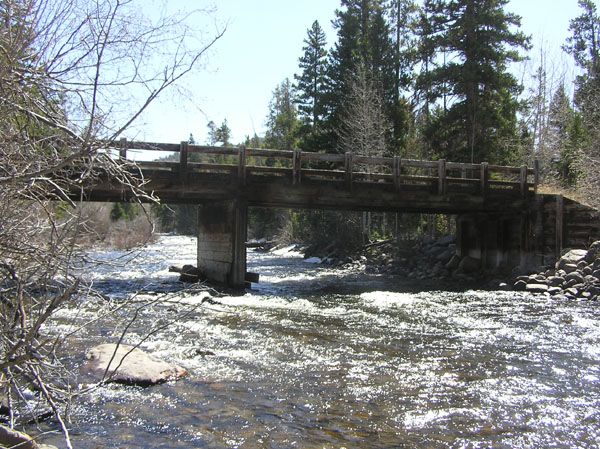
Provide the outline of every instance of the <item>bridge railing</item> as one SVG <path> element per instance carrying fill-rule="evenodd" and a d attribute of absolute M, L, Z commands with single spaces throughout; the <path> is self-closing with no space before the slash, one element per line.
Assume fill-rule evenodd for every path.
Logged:
<path fill-rule="evenodd" d="M 190 173 L 226 173 L 238 178 L 241 183 L 266 177 L 288 177 L 294 185 L 315 180 L 344 182 L 349 189 L 360 183 L 383 183 L 392 184 L 399 191 L 412 186 L 427 186 L 437 189 L 437 194 L 444 195 L 451 188 L 463 187 L 476 190 L 485 196 L 491 191 L 513 191 L 525 196 L 530 192 L 536 192 L 539 179 L 539 164 L 537 160 L 532 169 L 524 165 L 519 167 L 495 165 L 484 162 L 477 164 L 452 162 L 444 160 L 432 161 L 406 159 L 398 157 L 373 157 L 350 153 L 342 154 L 329 154 L 299 151 L 274 150 L 243 147 L 239 148 L 193 145 L 186 142 L 176 144 L 129 141 L 122 139 L 117 147 L 111 147 L 118 151 L 120 158 L 127 159 L 128 151 L 135 150 L 169 152 L 180 157 L 140 163 L 141 167 L 172 169 L 176 166 L 181 176 L 186 176 Z"/>

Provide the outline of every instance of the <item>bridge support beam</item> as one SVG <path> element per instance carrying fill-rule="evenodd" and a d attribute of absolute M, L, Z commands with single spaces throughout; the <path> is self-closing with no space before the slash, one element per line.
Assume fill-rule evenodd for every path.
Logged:
<path fill-rule="evenodd" d="M 211 281 L 223 284 L 236 288 L 241 288 L 245 287 L 246 261 L 247 211 L 247 205 L 245 201 L 240 199 L 209 202 L 199 205 L 198 212 L 198 245 L 197 260 L 199 270 Z"/>
<path fill-rule="evenodd" d="M 483 269 L 511 268 L 523 265 L 528 258 L 530 250 L 527 235 L 527 217 L 518 215 L 508 216 L 494 216 L 474 214 L 457 216 L 457 254 L 462 257 L 469 257 L 479 260 Z"/>

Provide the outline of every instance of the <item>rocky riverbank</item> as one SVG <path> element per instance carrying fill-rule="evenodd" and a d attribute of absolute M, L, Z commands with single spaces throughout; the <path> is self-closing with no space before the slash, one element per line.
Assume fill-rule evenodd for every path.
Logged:
<path fill-rule="evenodd" d="M 320 252 L 308 247 L 304 257 L 314 258 L 317 254 L 322 263 L 361 270 L 370 273 L 398 275 L 416 281 L 436 280 L 448 285 L 474 285 L 491 289 L 510 289 L 548 295 L 568 299 L 600 299 L 600 241 L 592 244 L 588 250 L 569 250 L 556 263 L 555 267 L 538 273 L 513 278 L 514 274 L 508 269 L 482 270 L 479 260 L 469 257 L 459 257 L 456 253 L 456 242 L 454 236 L 445 236 L 436 240 L 427 238 L 411 242 L 382 241 L 366 245 L 352 257 L 336 258 L 335 248 L 326 248 Z"/>
<path fill-rule="evenodd" d="M 309 247 L 305 249 L 305 257 L 313 259 L 317 257 L 325 264 L 362 270 L 368 273 L 398 275 L 414 281 L 435 280 L 449 284 L 456 283 L 474 285 L 488 285 L 492 288 L 498 288 L 501 283 L 498 279 L 503 277 L 510 278 L 510 273 L 501 275 L 496 271 L 493 272 L 482 270 L 478 260 L 470 257 L 460 257 L 456 255 L 456 240 L 454 236 L 449 235 L 436 239 L 427 237 L 410 241 L 385 240 L 368 244 L 350 256 L 338 257 L 335 248 L 328 247 L 321 250 Z"/>
<path fill-rule="evenodd" d="M 548 294 L 554 297 L 568 299 L 582 299 L 595 300 L 600 298 L 600 240 L 591 245 L 588 250 L 571 250 L 565 253 L 556 263 L 554 268 L 535 274 L 517 277 L 513 285 L 514 290 Z"/>

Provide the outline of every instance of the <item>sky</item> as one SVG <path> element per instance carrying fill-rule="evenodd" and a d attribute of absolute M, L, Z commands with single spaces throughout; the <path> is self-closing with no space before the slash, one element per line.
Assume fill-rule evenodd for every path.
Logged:
<path fill-rule="evenodd" d="M 228 26 L 225 34 L 214 46 L 200 68 L 186 77 L 180 93 L 167 94 L 149 108 L 126 137 L 140 140 L 175 143 L 184 140 L 192 133 L 197 143 L 206 143 L 207 124 L 210 119 L 218 125 L 226 118 L 232 131 L 232 142 L 241 143 L 247 135 L 264 134 L 268 105 L 275 87 L 287 77 L 292 78 L 298 70 L 298 64 L 307 30 L 317 19 L 327 34 L 329 48 L 335 41 L 335 32 L 331 24 L 335 9 L 339 7 L 340 0 L 220 0 L 216 3 L 199 0 L 169 0 L 169 8 L 183 8 L 213 6 L 214 10 L 200 26 L 209 32 L 223 25 Z M 539 63 L 540 49 L 545 52 L 555 75 L 573 79 L 572 59 L 559 49 L 568 35 L 569 20 L 580 14 L 576 0 L 510 0 L 506 10 L 522 16 L 522 31 L 531 36 L 534 47 L 531 60 L 512 69 L 526 82 Z"/>

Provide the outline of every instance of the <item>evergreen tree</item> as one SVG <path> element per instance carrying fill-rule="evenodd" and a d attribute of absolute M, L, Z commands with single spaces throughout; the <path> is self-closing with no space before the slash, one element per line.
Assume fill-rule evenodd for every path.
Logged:
<path fill-rule="evenodd" d="M 207 144 L 211 146 L 215 146 L 218 141 L 217 136 L 217 129 L 216 124 L 211 119 L 207 124 L 208 131 L 207 138 Z"/>
<path fill-rule="evenodd" d="M 255 132 L 253 136 L 251 137 L 247 135 L 244 142 L 244 146 L 247 148 L 261 148 L 262 146 L 262 140 Z"/>
<path fill-rule="evenodd" d="M 394 85 L 395 102 L 399 103 L 401 91 L 409 87 L 412 80 L 413 70 L 413 66 L 417 57 L 416 47 L 418 42 L 416 33 L 418 25 L 418 8 L 416 4 L 413 0 L 391 0 L 388 5 L 388 13 L 390 17 L 391 29 L 393 37 L 394 51 L 395 87 Z"/>
<path fill-rule="evenodd" d="M 390 109 L 390 116 L 393 128 L 392 140 L 391 145 L 394 153 L 406 152 L 411 126 L 413 109 L 410 104 L 403 98 L 402 93 L 410 87 L 414 77 L 414 67 L 417 57 L 417 39 L 416 34 L 418 19 L 418 8 L 414 0 L 391 0 L 388 5 L 388 12 L 390 19 L 394 50 L 394 84 L 393 97 Z"/>
<path fill-rule="evenodd" d="M 574 113 L 567 129 L 567 138 L 562 149 L 560 157 L 560 176 L 564 185 L 568 187 L 575 187 L 581 176 L 580 165 L 582 154 L 587 145 L 587 134 L 584 125 L 581 113 Z"/>
<path fill-rule="evenodd" d="M 231 130 L 228 125 L 227 119 L 225 118 L 222 123 L 220 127 L 216 131 L 216 141 L 221 143 L 223 147 L 227 147 L 231 146 Z"/>
<path fill-rule="evenodd" d="M 503 10 L 509 0 L 440 0 L 431 3 L 432 21 L 433 27 L 429 35 L 428 45 L 434 45 L 438 53 L 438 61 L 443 55 L 443 62 L 425 74 L 423 80 L 431 99 L 444 99 L 443 110 L 431 124 L 429 136 L 441 130 L 446 136 L 436 136 L 438 140 L 442 137 L 445 142 L 439 156 L 460 160 L 500 162 L 508 163 L 513 156 L 506 148 L 506 142 L 517 139 L 517 124 L 516 113 L 519 105 L 516 97 L 522 89 L 515 77 L 508 72 L 508 63 L 523 60 L 518 50 L 529 48 L 528 38 L 521 32 L 511 30 L 512 26 L 520 26 L 520 17 Z"/>
<path fill-rule="evenodd" d="M 269 105 L 269 114 L 267 120 L 267 130 L 265 136 L 265 145 L 270 148 L 285 150 L 292 150 L 297 148 L 298 144 L 298 132 L 300 125 L 296 108 L 294 101 L 294 97 L 292 85 L 289 79 L 285 79 L 281 84 L 276 87 Z"/>
<path fill-rule="evenodd" d="M 219 142 L 223 147 L 227 147 L 231 146 L 231 130 L 228 125 L 226 117 L 218 128 L 215 123 L 215 122 L 211 120 L 207 124 L 208 132 L 207 137 L 207 141 L 208 145 L 213 146 L 217 145 Z"/>
<path fill-rule="evenodd" d="M 303 48 L 304 53 L 299 61 L 300 75 L 295 75 L 296 84 L 295 88 L 297 95 L 295 100 L 298 105 L 299 115 L 305 125 L 312 129 L 319 128 L 324 116 L 324 111 L 323 96 L 325 88 L 325 79 L 327 63 L 326 38 L 325 34 L 317 20 L 307 32 L 307 37 L 304 41 L 305 45 Z"/>
<path fill-rule="evenodd" d="M 140 210 L 140 206 L 130 203 L 113 203 L 110 213 L 110 219 L 114 222 L 121 220 L 125 220 L 130 221 L 139 215 Z"/>
<path fill-rule="evenodd" d="M 600 129 L 598 125 L 600 121 L 600 16 L 593 1 L 589 0 L 579 0 L 579 5 L 583 10 L 581 15 L 571 21 L 570 26 L 571 35 L 564 49 L 573 55 L 576 63 L 584 72 L 576 78 L 575 103 L 579 112 L 574 117 L 569 132 L 569 138 L 561 158 L 563 179 L 567 185 L 573 186 L 577 185 L 580 194 L 584 195 L 590 203 L 599 207 L 598 190 L 600 183 Z"/>
<path fill-rule="evenodd" d="M 563 47 L 566 51 L 572 54 L 578 66 L 584 69 L 588 77 L 595 77 L 600 75 L 600 20 L 595 3 L 591 0 L 579 0 L 578 4 L 583 9 L 583 13 L 579 16 L 571 21 L 569 30 L 572 32 L 572 36 L 567 39 L 567 44 Z"/>
<path fill-rule="evenodd" d="M 585 123 L 589 131 L 597 133 L 597 125 L 600 120 L 600 17 L 596 6 L 592 0 L 579 0 L 579 6 L 583 9 L 583 13 L 571 21 L 570 28 L 572 35 L 568 40 L 564 49 L 572 55 L 577 65 L 584 70 L 584 73 L 578 76 L 576 82 L 575 102 L 582 114 Z"/>
<path fill-rule="evenodd" d="M 551 152 L 551 158 L 557 158 L 560 154 L 568 137 L 568 133 L 573 117 L 574 112 L 571 106 L 569 98 L 565 90 L 564 84 L 560 84 L 553 96 L 548 109 L 548 146 Z"/>
<path fill-rule="evenodd" d="M 433 92 L 433 81 L 429 73 L 437 66 L 436 55 L 438 47 L 440 47 L 439 41 L 443 23 L 441 11 L 441 3 L 437 0 L 425 0 L 422 6 L 419 8 L 416 26 L 416 36 L 417 42 L 415 48 L 415 60 L 419 67 L 419 72 L 416 78 L 415 89 L 416 102 L 420 109 L 419 113 L 424 115 L 424 121 L 429 120 L 430 106 L 435 102 L 439 95 Z"/>
<path fill-rule="evenodd" d="M 338 132 L 342 127 L 342 122 L 347 115 L 345 111 L 347 93 L 359 63 L 364 65 L 372 81 L 378 85 L 378 91 L 381 93 L 387 116 L 391 117 L 396 104 L 394 56 L 395 52 L 388 23 L 385 19 L 385 8 L 382 0 L 342 0 L 342 9 L 336 11 L 336 18 L 333 23 L 338 35 L 338 40 L 330 54 L 327 77 L 328 83 L 327 95 L 329 143 L 331 149 L 339 149 Z"/>

